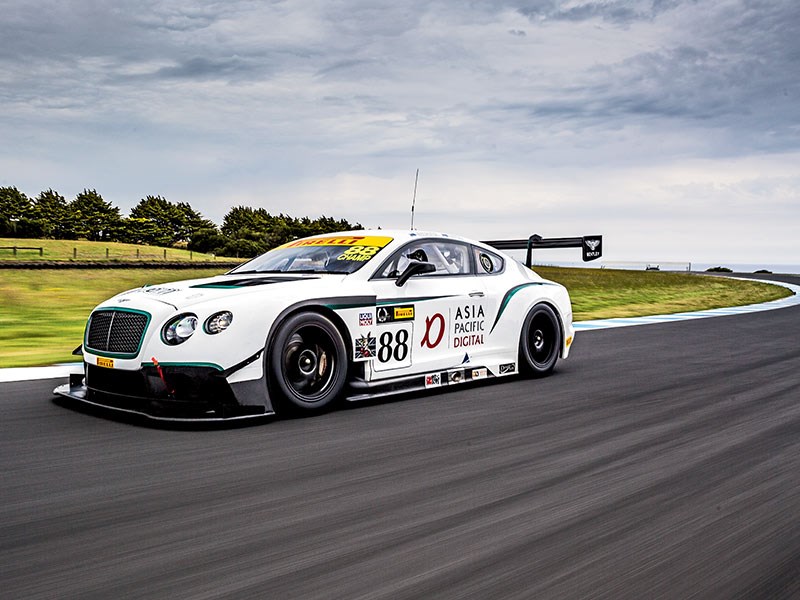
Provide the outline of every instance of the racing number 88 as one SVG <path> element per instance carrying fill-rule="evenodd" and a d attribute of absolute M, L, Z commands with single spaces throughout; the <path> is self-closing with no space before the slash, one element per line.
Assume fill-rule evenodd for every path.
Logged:
<path fill-rule="evenodd" d="M 343 253 L 339 257 L 337 260 L 347 260 L 357 262 L 365 262 L 371 259 L 381 248 L 376 246 L 354 246 L 349 248 Z"/>
<path fill-rule="evenodd" d="M 386 331 L 382 333 L 379 340 L 380 344 L 378 352 L 378 358 L 379 362 L 384 363 L 389 362 L 393 357 L 396 362 L 402 362 L 407 357 L 409 350 L 408 341 L 409 333 L 406 329 L 402 329 L 397 332 L 395 337 L 391 331 Z"/>

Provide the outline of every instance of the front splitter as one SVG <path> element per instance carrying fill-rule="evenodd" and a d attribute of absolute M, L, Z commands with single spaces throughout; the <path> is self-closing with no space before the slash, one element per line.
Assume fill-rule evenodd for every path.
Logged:
<path fill-rule="evenodd" d="M 92 401 L 88 398 L 87 389 L 84 385 L 77 386 L 68 383 L 57 387 L 52 391 L 56 395 L 65 397 L 91 407 L 123 414 L 133 415 L 155 421 L 164 422 L 199 423 L 206 423 L 213 422 L 217 423 L 239 421 L 249 419 L 261 418 L 274 415 L 274 411 L 228 417 L 194 417 L 190 418 L 157 416 L 146 412 Z"/>

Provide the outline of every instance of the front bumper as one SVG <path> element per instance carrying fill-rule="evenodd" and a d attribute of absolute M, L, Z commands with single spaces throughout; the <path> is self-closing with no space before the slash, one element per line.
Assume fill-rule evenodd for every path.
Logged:
<path fill-rule="evenodd" d="M 84 374 L 72 374 L 69 383 L 55 388 L 54 393 L 88 405 L 139 415 L 152 419 L 168 421 L 220 421 L 256 417 L 272 414 L 266 403 L 254 404 L 248 403 L 246 398 L 238 398 L 236 393 L 220 371 L 209 367 L 191 366 L 146 366 L 134 371 L 102 368 L 84 362 Z"/>

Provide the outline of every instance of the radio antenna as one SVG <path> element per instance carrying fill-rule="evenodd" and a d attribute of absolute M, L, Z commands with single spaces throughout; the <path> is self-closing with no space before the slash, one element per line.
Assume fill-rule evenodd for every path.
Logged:
<path fill-rule="evenodd" d="M 411 216 L 411 230 L 414 230 L 414 218 L 415 204 L 417 189 L 418 179 L 419 173 L 419 169 L 416 170 L 414 189 L 412 201 Z"/>

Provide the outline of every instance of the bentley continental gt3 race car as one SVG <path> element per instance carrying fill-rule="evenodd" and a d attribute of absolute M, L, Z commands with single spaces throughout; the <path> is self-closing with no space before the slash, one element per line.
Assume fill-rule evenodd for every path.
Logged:
<path fill-rule="evenodd" d="M 54 392 L 81 402 L 166 420 L 212 420 L 241 418 L 284 412 L 310 412 L 329 408 L 340 400 L 358 400 L 405 391 L 440 387 L 521 373 L 542 377 L 552 372 L 558 358 L 567 358 L 574 336 L 571 305 L 567 290 L 503 254 L 497 248 L 520 248 L 527 240 L 483 243 L 438 233 L 375 230 L 327 234 L 291 241 L 217 277 L 140 287 L 119 294 L 98 305 L 89 316 L 81 349 L 85 369 Z M 529 264 L 532 240 L 545 241 L 535 235 L 527 242 Z"/>

